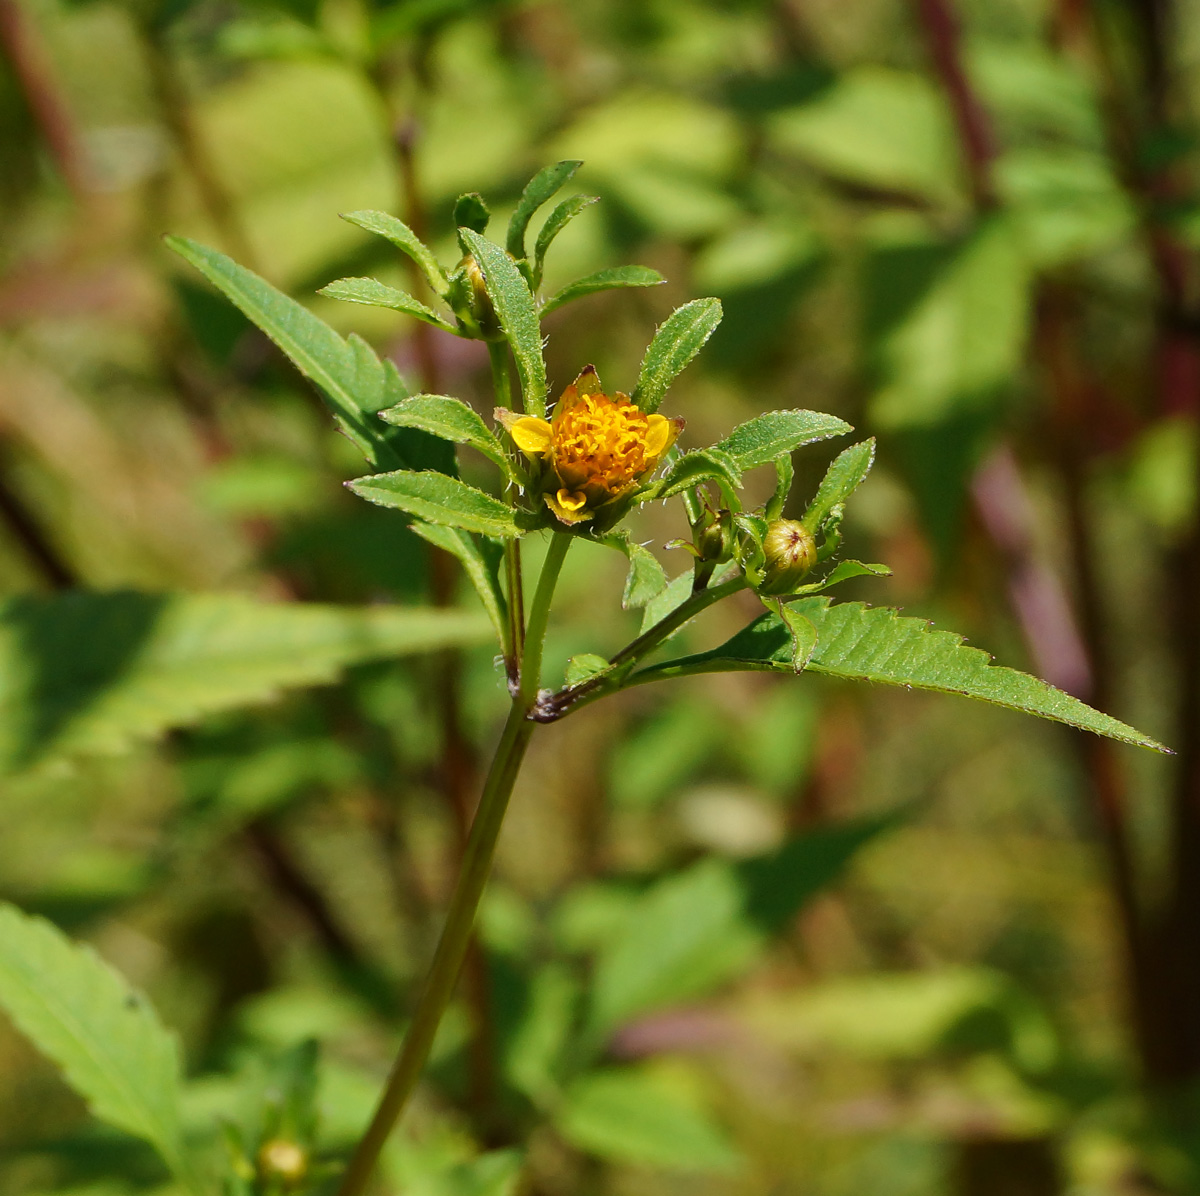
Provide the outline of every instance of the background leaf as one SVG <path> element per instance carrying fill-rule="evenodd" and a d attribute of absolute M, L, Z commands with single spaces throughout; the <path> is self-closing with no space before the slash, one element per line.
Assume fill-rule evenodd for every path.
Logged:
<path fill-rule="evenodd" d="M 203 1191 L 183 1148 L 180 1117 L 180 1063 L 177 1044 L 145 1000 L 89 948 L 72 943 L 51 923 L 26 915 L 11 905 L 0 904 L 0 1005 L 35 1046 L 59 1066 L 68 1082 L 87 1102 L 96 1117 L 151 1143 L 174 1174 L 198 1194 Z"/>
<path fill-rule="evenodd" d="M 271 698 L 284 687 L 328 683 L 348 664 L 487 639 L 489 627 L 483 617 L 452 610 L 269 604 L 231 595 L 157 595 L 126 592 L 15 597 L 0 604 L 0 773 L 17 771 L 57 756 L 79 753 L 110 753 L 215 712 Z"/>

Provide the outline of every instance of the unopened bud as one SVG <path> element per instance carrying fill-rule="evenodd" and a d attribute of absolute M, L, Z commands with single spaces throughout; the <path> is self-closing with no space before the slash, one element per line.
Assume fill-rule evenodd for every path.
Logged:
<path fill-rule="evenodd" d="M 721 563 L 729 559 L 732 552 L 732 520 L 729 510 L 715 510 L 706 504 L 704 511 L 699 521 L 693 525 L 693 542 L 698 561 Z"/>
<path fill-rule="evenodd" d="M 765 559 L 764 580 L 758 590 L 768 594 L 785 594 L 791 592 L 810 571 L 817 562 L 817 547 L 812 534 L 798 521 L 781 519 L 771 522 L 763 541 Z"/>
<path fill-rule="evenodd" d="M 486 336 L 492 336 L 500 331 L 500 326 L 491 298 L 488 293 L 484 274 L 475 256 L 469 254 L 459 263 L 468 287 L 470 311 L 481 332 Z"/>
<path fill-rule="evenodd" d="M 297 1143 L 288 1139 L 276 1138 L 265 1143 L 259 1151 L 257 1160 L 260 1174 L 263 1178 L 281 1181 L 285 1189 L 298 1187 L 306 1177 L 309 1160 L 308 1153 Z"/>

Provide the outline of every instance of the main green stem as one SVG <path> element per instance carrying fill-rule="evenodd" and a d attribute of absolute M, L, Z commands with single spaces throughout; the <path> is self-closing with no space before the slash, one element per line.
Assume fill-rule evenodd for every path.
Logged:
<path fill-rule="evenodd" d="M 490 768 L 465 849 L 461 869 L 442 933 L 407 1033 L 371 1123 L 357 1147 L 338 1190 L 338 1196 L 362 1196 L 388 1136 L 403 1111 L 424 1068 L 439 1025 L 453 993 L 466 954 L 477 909 L 490 871 L 501 826 L 518 772 L 536 724 L 528 718 L 538 696 L 543 646 L 553 594 L 572 536 L 556 531 L 552 536 L 531 605 L 519 680 L 499 743 Z"/>

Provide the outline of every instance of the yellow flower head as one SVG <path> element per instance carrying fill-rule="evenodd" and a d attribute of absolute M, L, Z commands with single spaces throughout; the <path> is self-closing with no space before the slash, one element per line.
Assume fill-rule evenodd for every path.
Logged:
<path fill-rule="evenodd" d="M 623 393 L 604 395 L 595 368 L 589 365 L 559 398 L 550 421 L 530 416 L 516 418 L 509 413 L 500 414 L 518 449 L 547 463 L 553 475 L 543 498 L 560 522 L 570 524 L 592 519 L 596 509 L 623 496 L 660 462 L 683 426 L 683 421 L 643 412 Z"/>

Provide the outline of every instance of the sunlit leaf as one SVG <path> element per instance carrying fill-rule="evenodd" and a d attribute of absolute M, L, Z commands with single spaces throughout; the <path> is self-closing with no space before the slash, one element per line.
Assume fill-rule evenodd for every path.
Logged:
<path fill-rule="evenodd" d="M 511 467 L 499 442 L 476 411 L 461 400 L 448 396 L 422 394 L 411 397 L 392 407 L 380 412 L 380 417 L 388 423 L 397 426 L 422 429 L 445 440 L 466 445 L 476 450 L 499 466 L 508 476 Z"/>
<path fill-rule="evenodd" d="M 444 297 L 449 287 L 445 274 L 431 252 L 402 221 L 387 213 L 369 210 L 363 210 L 342 214 L 343 219 L 365 230 L 384 237 L 395 245 L 417 264 L 436 294 Z"/>
<path fill-rule="evenodd" d="M 498 500 L 454 478 L 432 471 L 396 471 L 356 479 L 346 484 L 354 493 L 378 505 L 402 510 L 424 520 L 490 536 L 515 537 L 521 534 L 512 509 Z"/>
<path fill-rule="evenodd" d="M 448 332 L 456 333 L 456 328 L 434 311 L 407 293 L 370 278 L 345 278 L 327 284 L 319 293 L 333 299 L 390 309 L 406 314 Z"/>
<path fill-rule="evenodd" d="M 1161 751 L 1169 750 L 1149 737 L 1036 678 L 1007 667 L 993 665 L 988 653 L 963 643 L 962 637 L 946 631 L 934 631 L 925 620 L 901 617 L 891 608 L 872 608 L 860 603 L 831 604 L 829 598 L 805 598 L 791 604 L 817 627 L 818 643 L 806 669 L 839 677 L 958 694 L 1047 718 L 1128 743 Z M 748 669 L 791 672 L 791 636 L 776 615 L 765 614 L 716 650 L 649 667 L 630 678 L 633 683 L 675 676 Z"/>
<path fill-rule="evenodd" d="M 484 275 L 488 293 L 512 350 L 521 384 L 525 413 L 541 417 L 545 414 L 547 385 L 540 327 L 535 300 L 525 279 L 508 253 L 472 230 L 465 229 L 460 233 L 474 255 Z"/>
<path fill-rule="evenodd" d="M 603 543 L 625 554 L 630 564 L 622 600 L 623 609 L 634 609 L 644 607 L 666 589 L 668 582 L 666 574 L 656 557 L 643 546 L 633 541 L 627 532 L 608 533 L 602 539 Z"/>
<path fill-rule="evenodd" d="M 392 362 L 382 362 L 366 343 L 356 336 L 344 339 L 307 309 L 225 255 L 185 238 L 170 236 L 165 242 L 219 289 L 287 355 L 297 368 L 320 388 L 340 428 L 377 470 L 400 467 L 454 469 L 452 448 L 420 432 L 390 428 L 373 414 L 409 395 Z"/>
<path fill-rule="evenodd" d="M 736 461 L 719 447 L 714 447 L 692 451 L 677 458 L 647 497 L 647 500 L 668 498 L 703 481 L 718 479 L 736 490 L 741 484 L 741 473 Z"/>
<path fill-rule="evenodd" d="M 876 443 L 872 438 L 844 450 L 831 464 L 824 477 L 812 502 L 803 517 L 802 522 L 811 532 L 816 532 L 829 516 L 834 507 L 848 498 L 866 477 L 873 463 Z"/>
<path fill-rule="evenodd" d="M 593 203 L 598 202 L 598 197 L 579 195 L 562 201 L 551 211 L 539 232 L 536 241 L 534 270 L 535 280 L 540 283 L 542 276 L 546 254 L 553 241 L 572 219 Z"/>
<path fill-rule="evenodd" d="M 741 471 L 770 463 L 783 454 L 805 445 L 851 432 L 853 427 L 839 418 L 822 413 L 800 409 L 768 411 L 740 425 L 716 446 L 733 460 Z"/>
<path fill-rule="evenodd" d="M 668 388 L 679 373 L 690 363 L 719 324 L 722 316 L 721 302 L 714 298 L 701 298 L 677 308 L 659 328 L 644 357 L 633 399 L 642 410 L 649 413 L 657 411 Z"/>
<path fill-rule="evenodd" d="M 577 160 L 565 160 L 544 168 L 535 175 L 524 189 L 508 225 L 506 244 L 507 251 L 518 259 L 525 258 L 525 234 L 531 218 L 538 209 L 557 193 L 583 163 Z"/>
<path fill-rule="evenodd" d="M 632 265 L 600 270 L 564 287 L 541 306 L 542 317 L 576 299 L 601 291 L 619 288 L 645 287 L 659 285 L 666 281 L 659 272 L 647 267 Z"/>

